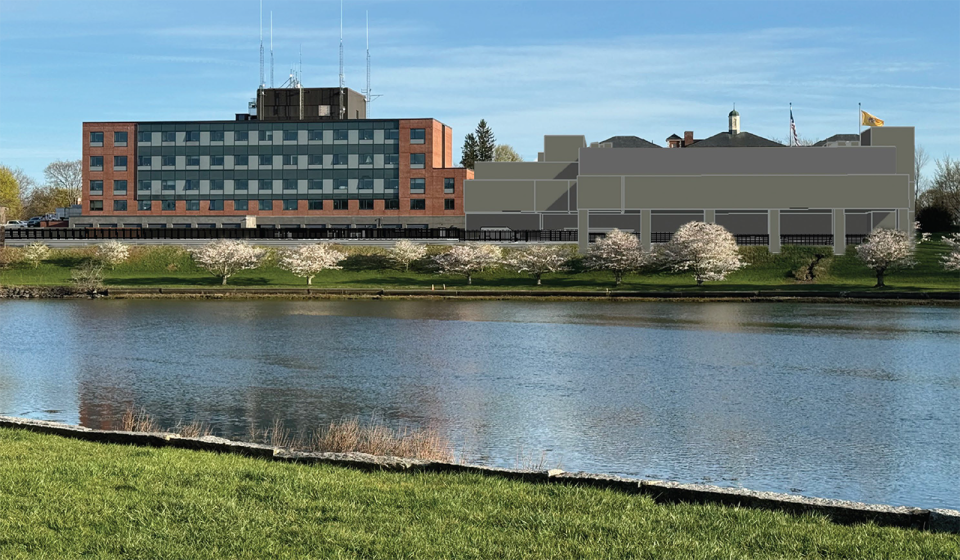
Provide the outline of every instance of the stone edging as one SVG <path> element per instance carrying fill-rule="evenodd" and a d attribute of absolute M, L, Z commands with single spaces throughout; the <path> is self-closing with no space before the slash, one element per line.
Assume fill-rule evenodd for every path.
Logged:
<path fill-rule="evenodd" d="M 568 473 L 560 470 L 536 471 L 507 469 L 378 456 L 361 453 L 318 453 L 298 452 L 260 444 L 239 442 L 216 437 L 189 438 L 167 433 L 146 433 L 98 430 L 53 422 L 0 416 L 0 427 L 20 429 L 89 441 L 155 447 L 168 447 L 236 454 L 283 462 L 330 465 L 370 471 L 375 470 L 410 472 L 469 473 L 539 483 L 554 483 L 612 489 L 627 493 L 648 495 L 657 503 L 695 503 L 730 505 L 788 512 L 793 514 L 820 513 L 841 524 L 852 524 L 872 521 L 878 525 L 919 529 L 937 532 L 960 533 L 960 511 L 944 509 L 927 509 L 887 506 L 706 485 L 635 479 L 585 473 Z"/>

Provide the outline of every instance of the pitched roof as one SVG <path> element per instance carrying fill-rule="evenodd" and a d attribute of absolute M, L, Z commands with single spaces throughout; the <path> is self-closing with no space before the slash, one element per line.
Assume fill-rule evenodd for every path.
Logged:
<path fill-rule="evenodd" d="M 857 134 L 835 134 L 835 135 L 820 141 L 813 144 L 813 146 L 825 146 L 828 142 L 847 141 L 860 141 L 860 136 Z"/>
<path fill-rule="evenodd" d="M 722 132 L 710 137 L 696 142 L 685 147 L 783 147 L 783 145 L 774 141 L 746 132 L 742 131 L 736 134 L 728 132 Z"/>
<path fill-rule="evenodd" d="M 602 143 L 612 143 L 614 148 L 662 148 L 658 145 L 636 136 L 615 136 L 601 142 Z"/>
<path fill-rule="evenodd" d="M 683 139 L 679 136 L 675 134 L 672 134 L 671 136 L 666 139 L 667 140 L 681 140 Z"/>

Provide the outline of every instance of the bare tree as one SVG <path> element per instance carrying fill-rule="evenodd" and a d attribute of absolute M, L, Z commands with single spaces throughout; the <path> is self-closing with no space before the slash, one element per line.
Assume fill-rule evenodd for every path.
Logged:
<path fill-rule="evenodd" d="M 941 159 L 937 159 L 935 163 L 936 168 L 932 179 L 927 190 L 923 194 L 921 199 L 925 206 L 939 206 L 950 212 L 954 223 L 960 221 L 960 160 L 953 160 L 948 154 Z"/>
<path fill-rule="evenodd" d="M 63 191 L 70 194 L 76 204 L 76 199 L 80 199 L 82 187 L 82 169 L 81 160 L 58 160 L 48 165 L 44 171 L 45 182 L 47 187 Z"/>
<path fill-rule="evenodd" d="M 920 194 L 924 189 L 925 182 L 923 179 L 922 171 L 929 161 L 929 155 L 922 145 L 916 144 L 915 149 L 914 165 L 915 167 L 915 197 L 918 202 L 919 200 Z"/>
<path fill-rule="evenodd" d="M 522 157 L 518 154 L 514 148 L 506 144 L 499 144 L 494 148 L 493 157 L 493 161 L 500 162 L 518 162 L 523 161 Z"/>

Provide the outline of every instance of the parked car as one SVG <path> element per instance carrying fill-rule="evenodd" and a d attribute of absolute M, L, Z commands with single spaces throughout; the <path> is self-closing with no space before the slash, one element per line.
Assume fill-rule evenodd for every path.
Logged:
<path fill-rule="evenodd" d="M 5 223 L 5 227 L 9 229 L 17 229 L 27 227 L 27 222 L 19 220 L 12 220 Z"/>
<path fill-rule="evenodd" d="M 42 218 L 40 217 L 31 217 L 26 223 L 26 227 L 40 227 L 41 225 Z"/>

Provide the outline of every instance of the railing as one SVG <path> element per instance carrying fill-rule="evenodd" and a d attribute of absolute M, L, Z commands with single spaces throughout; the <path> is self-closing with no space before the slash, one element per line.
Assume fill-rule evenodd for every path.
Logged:
<path fill-rule="evenodd" d="M 673 233 L 671 232 L 651 232 L 651 243 L 667 243 L 672 239 Z"/>
<path fill-rule="evenodd" d="M 781 245 L 797 245 L 820 246 L 832 246 L 834 237 L 832 234 L 787 234 L 780 236 Z"/>
<path fill-rule="evenodd" d="M 765 246 L 769 245 L 769 234 L 734 234 L 737 245 L 748 246 Z"/>
<path fill-rule="evenodd" d="M 847 245 L 859 245 L 863 243 L 867 238 L 869 234 L 846 234 L 845 237 Z"/>

